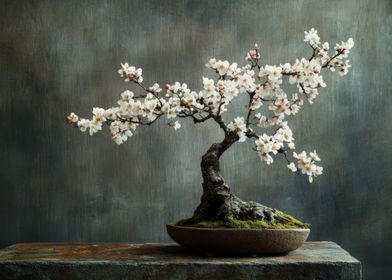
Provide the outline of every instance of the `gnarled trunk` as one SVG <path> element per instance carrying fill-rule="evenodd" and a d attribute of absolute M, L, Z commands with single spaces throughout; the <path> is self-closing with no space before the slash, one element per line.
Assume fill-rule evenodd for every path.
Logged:
<path fill-rule="evenodd" d="M 224 152 L 232 145 L 239 140 L 238 135 L 234 132 L 227 132 L 222 142 L 213 144 L 203 156 L 201 163 L 201 167 L 203 178 L 203 193 L 200 204 L 195 211 L 189 222 L 196 223 L 202 221 L 224 220 L 231 216 L 241 220 L 264 220 L 272 222 L 276 219 L 280 220 L 284 218 L 276 214 L 275 210 L 255 202 L 251 201 L 246 202 L 241 200 L 231 192 L 229 187 L 224 181 L 220 173 L 219 159 Z"/>

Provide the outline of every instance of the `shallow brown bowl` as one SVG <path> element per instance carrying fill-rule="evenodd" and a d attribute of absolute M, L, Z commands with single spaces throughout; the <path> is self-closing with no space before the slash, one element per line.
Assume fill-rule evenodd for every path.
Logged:
<path fill-rule="evenodd" d="M 210 253 L 225 254 L 285 254 L 298 248 L 303 244 L 309 235 L 310 229 L 244 229 L 222 228 L 199 228 L 195 227 L 177 226 L 168 224 L 166 225 L 168 233 L 173 240 L 184 247 L 193 250 Z"/>

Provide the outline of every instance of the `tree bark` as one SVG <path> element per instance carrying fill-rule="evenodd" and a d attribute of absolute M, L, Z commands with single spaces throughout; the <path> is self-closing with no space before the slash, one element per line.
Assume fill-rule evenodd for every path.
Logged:
<path fill-rule="evenodd" d="M 276 210 L 252 201 L 243 201 L 232 193 L 229 187 L 225 182 L 220 172 L 219 160 L 222 154 L 230 147 L 240 139 L 235 132 L 230 131 L 225 133 L 225 137 L 222 142 L 213 144 L 202 157 L 201 165 L 201 169 L 203 177 L 203 193 L 200 204 L 195 211 L 192 217 L 188 222 L 195 223 L 202 221 L 207 221 L 224 220 L 230 217 L 234 217 L 240 220 L 265 220 L 273 223 L 275 219 L 280 220 L 285 219 L 277 214 Z"/>

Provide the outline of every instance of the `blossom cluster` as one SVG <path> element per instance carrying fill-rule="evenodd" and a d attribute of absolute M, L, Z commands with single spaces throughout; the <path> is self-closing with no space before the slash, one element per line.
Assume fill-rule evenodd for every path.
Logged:
<path fill-rule="evenodd" d="M 123 63 L 125 64 L 121 64 L 122 68 L 118 70 L 118 72 L 121 77 L 125 77 L 125 82 L 132 82 L 143 83 L 142 70 L 141 68 L 137 68 L 133 66 L 129 66 L 128 63 Z"/>
<path fill-rule="evenodd" d="M 296 172 L 298 167 L 301 170 L 302 174 L 306 174 L 309 178 L 309 182 L 313 182 L 313 177 L 315 177 L 322 174 L 323 169 L 321 166 L 317 166 L 315 163 L 316 161 L 320 161 L 320 159 L 316 152 L 317 151 L 311 152 L 309 153 L 309 157 L 305 151 L 304 151 L 299 154 L 295 152 L 293 152 L 293 157 L 297 160 L 297 168 L 292 161 L 288 166 L 288 167 L 292 172 Z"/>
<path fill-rule="evenodd" d="M 229 129 L 236 132 L 239 138 L 238 142 L 243 142 L 247 139 L 246 134 L 247 129 L 244 118 L 242 117 L 238 117 L 228 124 L 228 129 Z"/>
<path fill-rule="evenodd" d="M 283 153 L 285 149 L 291 149 L 291 150 L 295 149 L 295 145 L 293 141 L 294 140 L 292 131 L 287 124 L 287 122 L 282 122 L 274 135 L 271 136 L 266 134 L 261 135 L 255 142 L 257 151 L 258 151 L 260 157 L 265 160 L 268 165 L 273 163 L 273 155 L 275 155 L 279 152 Z"/>
<path fill-rule="evenodd" d="M 292 63 L 285 63 L 277 65 L 260 65 L 260 47 L 257 45 L 247 53 L 246 58 L 247 63 L 242 66 L 228 61 L 211 58 L 206 65 L 219 76 L 216 80 L 203 76 L 201 90 L 195 91 L 189 88 L 187 84 L 178 82 L 167 84 L 162 88 L 157 82 L 148 87 L 143 84 L 143 70 L 123 62 L 118 72 L 125 82 L 136 84 L 143 93 L 137 94 L 129 90 L 122 92 L 116 106 L 106 109 L 94 107 L 92 119 L 80 118 L 72 112 L 67 119 L 82 131 L 88 131 L 90 136 L 101 130 L 104 124 L 108 125 L 114 142 L 118 144 L 124 143 L 128 138 L 132 136 L 139 125 L 150 125 L 163 116 L 167 118 L 167 124 L 175 130 L 181 127 L 179 120 L 183 118 L 191 118 L 196 124 L 211 119 L 215 120 L 226 133 L 232 132 L 237 134 L 239 143 L 249 138 L 255 138 L 256 149 L 261 159 L 268 164 L 273 163 L 273 156 L 279 153 L 283 154 L 288 162 L 289 170 L 295 172 L 299 170 L 304 174 L 308 175 L 311 182 L 315 176 L 322 174 L 322 168 L 314 164 L 319 159 L 315 151 L 308 156 L 306 152 L 297 153 L 293 152 L 295 148 L 293 134 L 286 119 L 289 116 L 297 114 L 304 104 L 306 99 L 311 105 L 319 94 L 318 90 L 327 86 L 321 74 L 322 69 L 338 70 L 340 75 L 346 75 L 351 66 L 347 58 L 354 44 L 351 38 L 335 45 L 334 53 L 329 55 L 329 42 L 322 42 L 316 30 L 306 31 L 304 41 L 308 43 L 313 51 L 310 58 L 297 59 Z M 244 117 L 237 117 L 226 125 L 222 116 L 228 109 L 229 104 L 239 95 L 245 95 L 249 96 L 249 102 L 246 106 Z M 284 80 L 296 86 L 292 92 L 287 93 L 281 88 Z M 274 134 L 259 133 L 255 130 L 260 130 L 276 126 Z M 289 159 L 290 154 L 293 160 Z"/>

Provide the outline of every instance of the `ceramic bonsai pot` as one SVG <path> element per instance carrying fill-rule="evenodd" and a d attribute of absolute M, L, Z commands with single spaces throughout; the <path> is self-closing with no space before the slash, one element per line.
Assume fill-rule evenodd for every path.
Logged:
<path fill-rule="evenodd" d="M 262 255 L 273 254 L 285 254 L 298 248 L 305 242 L 310 232 L 310 229 L 299 228 L 289 229 L 248 229 L 226 228 L 201 228 L 185 226 L 179 226 L 166 224 L 168 233 L 173 240 L 187 249 L 208 253 L 225 254 L 258 254 Z"/>

